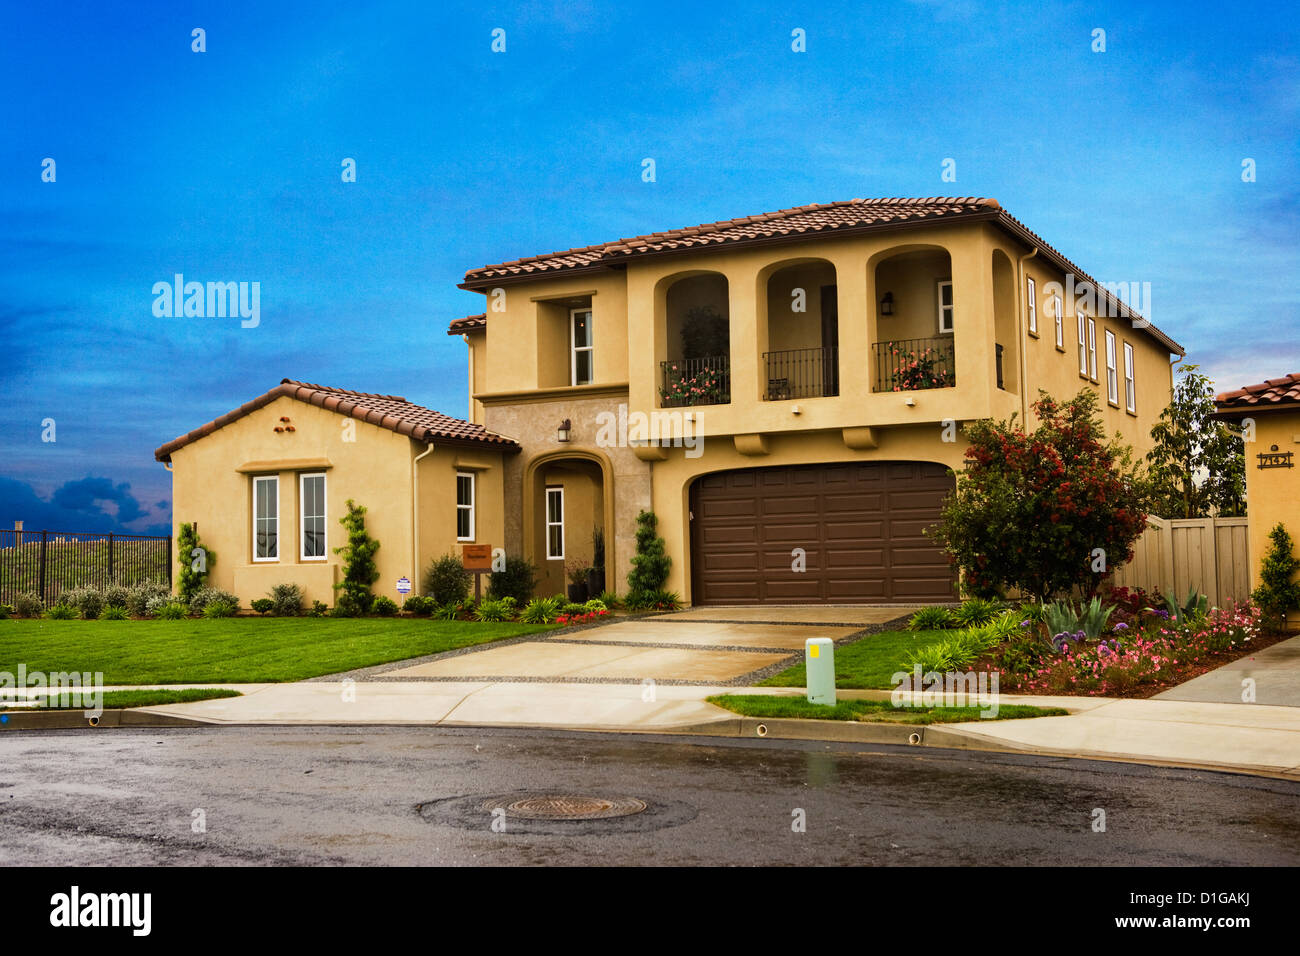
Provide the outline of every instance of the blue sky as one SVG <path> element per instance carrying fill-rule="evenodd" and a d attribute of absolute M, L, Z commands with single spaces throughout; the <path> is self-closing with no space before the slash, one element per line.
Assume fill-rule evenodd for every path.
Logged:
<path fill-rule="evenodd" d="M 455 288 L 467 268 L 530 254 L 814 202 L 873 196 L 989 195 L 1099 280 L 1151 282 L 1154 318 L 1226 389 L 1298 369 L 1300 64 L 1296 20 L 1285 5 L 1178 3 L 1133 10 L 1130 4 L 878 2 L 798 4 L 547 3 L 511 4 L 231 2 L 215 3 L 42 3 L 9 8 L 0 48 L 0 466 L 0 524 L 68 530 L 161 529 L 169 523 L 170 480 L 152 449 L 271 388 L 283 377 L 399 394 L 455 415 L 466 414 L 464 345 L 444 334 L 448 320 L 481 310 L 482 296 Z M 155 318 L 151 286 L 180 272 L 190 279 L 260 282 L 260 325 L 242 329 L 238 319 Z M 357 182 L 340 181 L 343 158 L 357 160 Z M 657 183 L 641 181 L 644 157 L 656 159 Z M 206 30 L 206 53 L 191 52 L 193 28 Z M 943 159 L 956 160 L 956 183 L 940 181 Z M 506 52 L 491 52 L 492 29 L 505 29 Z M 806 31 L 807 53 L 791 51 L 793 29 Z M 56 182 L 41 182 L 44 158 L 56 160 Z M 1244 158 L 1256 161 L 1256 182 L 1241 181 Z M 1095 28 L 1105 29 L 1106 52 L 1092 52 Z M 43 420 L 55 420 L 55 442 L 42 441 Z"/>

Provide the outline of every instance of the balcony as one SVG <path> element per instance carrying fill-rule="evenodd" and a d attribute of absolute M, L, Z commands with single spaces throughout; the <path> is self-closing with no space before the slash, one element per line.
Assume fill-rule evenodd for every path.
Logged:
<path fill-rule="evenodd" d="M 770 401 L 835 396 L 839 394 L 837 347 L 819 347 L 782 350 L 763 353 L 767 384 L 764 399 Z"/>
<path fill-rule="evenodd" d="M 668 360 L 660 363 L 662 383 L 660 393 L 662 407 L 678 407 L 729 404 L 731 400 L 731 375 L 729 355 L 717 355 L 685 360 Z"/>
<path fill-rule="evenodd" d="M 954 348 L 952 335 L 927 338 L 903 339 L 875 343 L 873 392 L 905 391 L 951 387 L 956 385 Z"/>

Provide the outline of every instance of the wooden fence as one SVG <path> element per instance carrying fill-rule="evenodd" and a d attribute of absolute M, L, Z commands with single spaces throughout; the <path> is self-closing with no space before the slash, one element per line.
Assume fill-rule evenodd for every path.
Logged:
<path fill-rule="evenodd" d="M 1211 606 L 1223 606 L 1233 601 L 1243 603 L 1249 600 L 1250 582 L 1246 517 L 1167 520 L 1151 515 L 1147 528 L 1135 545 L 1133 560 L 1115 572 L 1113 579 L 1114 586 L 1139 587 L 1159 591 L 1180 601 L 1192 587 L 1209 596 Z"/>

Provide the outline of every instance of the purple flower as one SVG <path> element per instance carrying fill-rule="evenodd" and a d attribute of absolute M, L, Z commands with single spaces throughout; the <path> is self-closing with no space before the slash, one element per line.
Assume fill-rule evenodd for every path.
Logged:
<path fill-rule="evenodd" d="M 1128 624 L 1121 622 L 1116 624 L 1114 628 L 1116 631 L 1127 630 L 1128 628 Z"/>

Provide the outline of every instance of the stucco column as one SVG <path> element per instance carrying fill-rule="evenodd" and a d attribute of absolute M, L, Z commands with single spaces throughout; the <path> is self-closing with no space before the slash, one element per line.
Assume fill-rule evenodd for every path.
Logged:
<path fill-rule="evenodd" d="M 876 318 L 874 304 L 874 269 L 867 269 L 861 256 L 834 256 L 831 260 L 836 272 L 838 324 L 840 395 L 865 395 L 871 392 L 872 348 L 876 333 Z"/>
<path fill-rule="evenodd" d="M 761 354 L 759 329 L 758 288 L 758 266 L 750 264 L 730 266 L 724 273 L 727 279 L 729 304 L 731 384 L 732 404 L 757 402 L 762 397 L 764 381 L 760 379 Z"/>
<path fill-rule="evenodd" d="M 988 413 L 990 396 L 996 382 L 993 315 L 994 311 L 990 252 L 981 241 L 949 245 L 953 285 L 954 343 L 958 391 L 962 394 L 977 399 L 977 406 L 971 410 L 980 418 Z"/>

